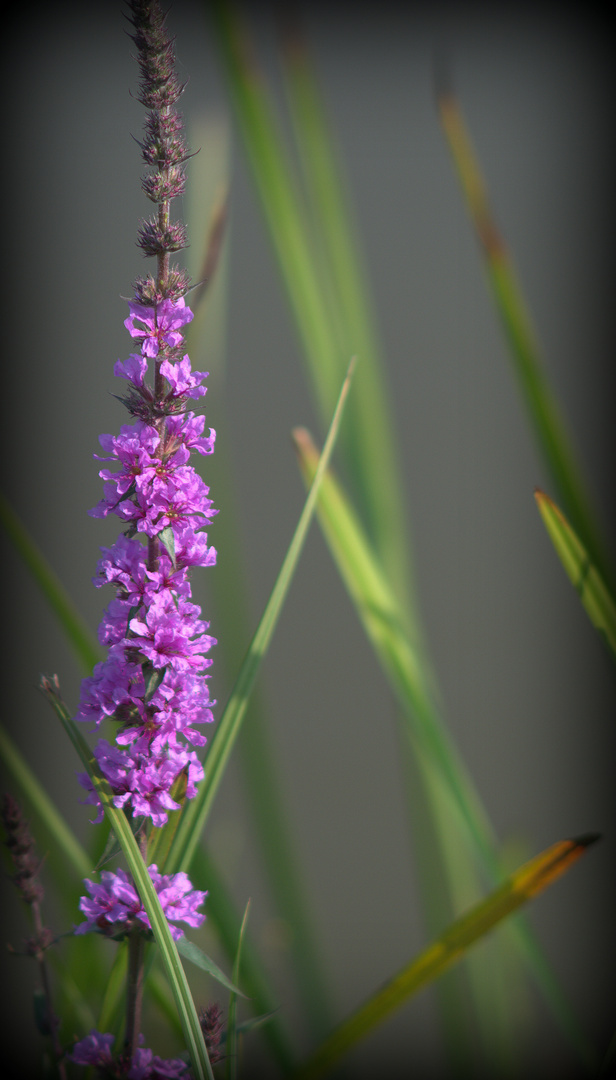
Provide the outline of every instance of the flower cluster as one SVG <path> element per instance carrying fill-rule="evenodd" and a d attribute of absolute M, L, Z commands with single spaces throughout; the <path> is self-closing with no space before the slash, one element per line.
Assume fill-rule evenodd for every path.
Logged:
<path fill-rule="evenodd" d="M 151 932 L 150 921 L 132 881 L 128 874 L 120 869 L 115 873 L 103 870 L 100 884 L 85 880 L 90 897 L 81 897 L 79 906 L 87 920 L 76 928 L 75 934 L 83 934 L 93 931 L 118 940 L 136 928 Z M 183 871 L 169 876 L 159 873 L 156 864 L 151 864 L 148 871 L 159 898 L 163 912 L 170 923 L 182 921 L 197 929 L 203 923 L 205 916 L 197 910 L 205 900 L 208 893 L 193 889 L 190 880 Z M 183 936 L 183 930 L 176 926 L 170 926 L 170 932 L 176 941 Z"/>
<path fill-rule="evenodd" d="M 214 450 L 215 431 L 204 435 L 205 418 L 185 409 L 187 400 L 203 396 L 205 372 L 193 372 L 187 354 L 173 363 L 183 341 L 180 329 L 193 317 L 183 298 L 150 308 L 132 301 L 126 327 L 142 351 L 116 363 L 115 374 L 129 383 L 128 396 L 123 399 L 135 421 L 122 427 L 119 435 L 104 435 L 99 439 L 105 454 L 98 459 L 112 464 L 99 472 L 105 482 L 103 498 L 91 512 L 96 518 L 115 514 L 127 528 L 111 548 L 103 548 L 95 585 L 110 584 L 116 592 L 99 626 L 99 641 L 108 648 L 108 656 L 83 683 L 77 719 L 99 724 L 108 717 L 119 725 L 114 744 L 101 738 L 93 753 L 114 794 L 115 806 L 131 808 L 133 815 L 150 817 L 155 827 L 165 824 L 169 811 L 178 808 L 177 796 L 193 797 L 204 771 L 194 749 L 207 741 L 197 726 L 213 719 L 205 671 L 212 663 L 206 656 L 214 642 L 196 604 L 192 603 L 188 571 L 193 566 L 212 566 L 217 555 L 202 529 L 215 514 L 208 488 L 189 463 L 192 449 L 205 456 Z M 87 800 L 101 809 L 99 798 L 86 774 L 79 779 L 89 793 Z M 154 363 L 154 386 L 146 380 L 149 362 Z"/>
<path fill-rule="evenodd" d="M 116 1037 L 112 1034 L 102 1034 L 93 1029 L 87 1037 L 76 1043 L 69 1057 L 76 1064 L 95 1067 L 98 1076 L 107 1080 L 187 1080 L 191 1075 L 185 1062 L 180 1059 L 162 1059 L 145 1048 L 136 1048 L 129 1061 L 122 1055 L 115 1057 L 113 1050 Z"/>

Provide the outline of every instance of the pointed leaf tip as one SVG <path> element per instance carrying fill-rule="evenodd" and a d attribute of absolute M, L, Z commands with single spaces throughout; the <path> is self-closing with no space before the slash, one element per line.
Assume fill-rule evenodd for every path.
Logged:
<path fill-rule="evenodd" d="M 586 848 L 592 845 L 602 839 L 602 834 L 597 832 L 590 832 L 571 838 L 571 843 L 575 844 L 576 846 Z"/>

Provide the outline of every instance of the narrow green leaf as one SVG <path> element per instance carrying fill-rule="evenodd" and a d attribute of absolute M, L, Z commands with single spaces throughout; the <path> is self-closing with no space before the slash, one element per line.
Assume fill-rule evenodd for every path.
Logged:
<path fill-rule="evenodd" d="M 596 567 L 592 564 L 588 552 L 557 505 L 543 492 L 536 488 L 535 497 L 542 519 L 559 558 L 582 603 L 592 623 L 601 635 L 612 655 L 616 660 L 616 605 L 613 597 Z"/>
<path fill-rule="evenodd" d="M 238 1073 L 238 1034 L 236 1017 L 237 1013 L 237 996 L 235 992 L 230 993 L 227 1017 L 227 1053 L 226 1057 L 227 1067 L 227 1080 L 236 1080 Z M 233 971 L 233 982 L 239 983 L 242 949 L 251 900 L 249 899 L 246 905 L 238 939 L 237 948 Z"/>
<path fill-rule="evenodd" d="M 312 244 L 321 254 L 318 274 L 329 305 L 332 332 L 337 334 L 342 355 L 357 355 L 360 362 L 342 444 L 354 481 L 357 501 L 390 580 L 403 596 L 408 592 L 409 548 L 404 510 L 405 492 L 400 475 L 391 406 L 387 398 L 387 381 L 358 231 L 352 219 L 352 196 L 342 168 L 325 103 L 320 92 L 308 46 L 298 22 L 285 21 L 283 30 L 291 26 L 290 33 L 283 33 L 281 58 L 286 79 L 287 99 L 302 168 L 302 179 L 307 191 L 314 221 Z"/>
<path fill-rule="evenodd" d="M 48 602 L 58 620 L 85 672 L 89 674 L 101 657 L 100 650 L 88 627 L 77 611 L 64 587 L 44 556 L 29 534 L 19 517 L 2 494 L 0 494 L 0 520 L 8 535 Z"/>
<path fill-rule="evenodd" d="M 343 490 L 329 472 L 323 479 L 319 497 L 318 516 L 327 542 L 365 630 L 406 718 L 406 732 L 423 769 L 429 767 L 440 784 L 441 794 L 456 816 L 489 880 L 493 883 L 501 877 L 491 825 L 472 781 L 452 742 L 435 704 L 425 666 L 407 633 L 405 621 L 376 557 Z M 560 1025 L 583 1059 L 588 1060 L 591 1053 L 587 1039 L 529 927 L 521 922 L 514 931 L 528 965 Z M 319 455 L 307 431 L 296 429 L 294 436 L 306 482 L 310 482 Z"/>
<path fill-rule="evenodd" d="M 226 66 L 232 98 L 282 274 L 308 361 L 315 393 L 324 419 L 329 418 L 348 359 L 339 349 L 331 330 L 329 313 L 318 276 L 306 213 L 285 153 L 284 144 L 267 89 L 259 74 L 244 27 L 230 5 L 219 0 L 208 5 L 222 60 Z"/>
<path fill-rule="evenodd" d="M 128 958 L 128 952 L 127 941 L 117 943 L 115 958 L 105 986 L 105 992 L 96 1030 L 103 1032 L 111 1032 L 115 1030 L 119 1017 L 119 1012 L 126 981 Z"/>
<path fill-rule="evenodd" d="M 268 1042 L 272 1057 L 280 1071 L 286 1076 L 295 1067 L 295 1059 L 283 1015 L 278 1007 L 278 1001 L 247 933 L 242 950 L 242 985 L 249 996 L 251 1007 L 260 1015 L 266 1014 L 272 1018 L 264 1029 L 264 1039 Z M 191 874 L 193 879 L 209 890 L 207 903 L 208 917 L 214 924 L 222 946 L 230 960 L 235 956 L 241 923 L 240 917 L 226 885 L 209 853 L 201 847 L 196 850 L 192 863 Z"/>
<path fill-rule="evenodd" d="M 498 873 L 493 833 L 471 779 L 449 737 L 434 702 L 430 685 L 426 683 L 423 664 L 409 638 L 405 618 L 381 568 L 380 564 L 348 500 L 332 474 L 328 473 L 322 481 L 318 510 L 319 519 L 342 578 L 354 603 L 365 630 L 388 677 L 407 718 L 407 734 L 420 751 L 431 759 L 453 799 L 459 814 L 489 874 L 494 878 Z M 307 431 L 296 428 L 293 434 L 306 484 L 311 481 L 319 455 Z"/>
<path fill-rule="evenodd" d="M 0 724 L 0 754 L 7 768 L 21 788 L 31 806 L 55 841 L 66 861 L 81 879 L 86 876 L 93 870 L 92 859 L 81 845 L 47 794 L 41 783 L 32 771 L 8 732 Z"/>
<path fill-rule="evenodd" d="M 140 897 L 146 909 L 181 1021 L 183 1034 L 196 1080 L 214 1079 L 197 1014 L 180 958 L 157 894 L 126 816 L 114 806 L 112 792 L 107 782 L 99 772 L 96 761 L 60 696 L 57 680 L 44 679 L 42 685 L 44 691 L 87 770 L 108 819 L 121 845 L 130 872 Z"/>
<path fill-rule="evenodd" d="M 205 761 L 205 778 L 201 783 L 197 796 L 185 807 L 173 848 L 167 867 L 188 869 L 203 829 L 246 712 L 251 691 L 270 642 L 305 541 L 315 508 L 318 491 L 334 447 L 355 364 L 352 360 L 341 389 L 321 458 L 316 468 L 310 489 L 287 553 L 262 617 L 248 650 L 229 700 L 220 720 Z"/>
<path fill-rule="evenodd" d="M 533 898 L 565 872 L 598 837 L 594 835 L 558 842 L 524 865 L 481 902 L 460 918 L 335 1030 L 296 1074 L 297 1080 L 313 1080 L 327 1072 L 338 1059 L 387 1018 L 407 1000 L 463 957 L 469 948 L 525 903 Z"/>
<path fill-rule="evenodd" d="M 182 936 L 176 943 L 180 955 L 211 976 L 233 993 L 245 997 L 245 996 L 235 983 L 231 981 L 211 958 L 193 942 Z"/>
<path fill-rule="evenodd" d="M 547 379 L 530 315 L 504 240 L 498 229 L 492 211 L 485 182 L 459 104 L 448 87 L 438 91 L 437 98 L 441 121 L 461 184 L 468 211 L 484 256 L 487 274 L 497 308 L 504 327 L 516 371 L 535 433 L 567 513 L 592 559 L 605 577 L 609 578 L 609 566 L 602 537 L 596 524 L 577 458 L 560 411 Z"/>
<path fill-rule="evenodd" d="M 171 526 L 167 526 L 158 533 L 157 537 L 161 542 L 165 548 L 168 554 L 174 570 L 176 566 L 175 545 L 175 540 L 173 528 Z"/>

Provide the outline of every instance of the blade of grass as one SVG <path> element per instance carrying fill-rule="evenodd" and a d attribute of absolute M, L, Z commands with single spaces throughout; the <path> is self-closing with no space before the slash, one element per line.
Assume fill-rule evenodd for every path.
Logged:
<path fill-rule="evenodd" d="M 267 651 L 302 549 L 315 508 L 319 487 L 334 447 L 355 364 L 352 360 L 341 389 L 321 458 L 317 465 L 309 492 L 297 526 L 264 612 L 246 655 L 231 695 L 220 720 L 205 761 L 205 777 L 196 796 L 184 810 L 168 866 L 188 870 L 244 718 L 252 689 L 262 661 Z"/>
<path fill-rule="evenodd" d="M 432 698 L 422 665 L 405 632 L 405 623 L 378 561 L 340 485 L 329 471 L 321 484 L 318 512 L 319 520 L 328 544 L 363 626 L 403 711 L 406 735 L 418 754 L 419 763 L 427 761 L 435 780 L 440 780 L 441 798 L 447 799 L 491 884 L 499 879 L 500 870 L 492 828 L 473 783 L 450 738 Z M 588 1061 L 592 1052 L 576 1018 L 529 928 L 523 923 L 515 931 L 528 965 L 560 1025 L 582 1059 Z M 310 483 L 319 453 L 306 430 L 296 429 L 294 437 L 306 483 Z"/>
<path fill-rule="evenodd" d="M 559 508 L 544 492 L 536 488 L 535 497 L 543 522 L 566 573 L 580 597 L 581 602 L 593 625 L 598 630 L 613 658 L 616 659 L 616 604 L 600 573 L 592 563 L 588 552 Z"/>
<path fill-rule="evenodd" d="M 506 336 L 532 424 L 566 512 L 592 559 L 606 579 L 610 579 L 610 565 L 605 553 L 605 546 L 595 521 L 578 462 L 558 406 L 545 374 L 535 333 L 507 247 L 494 219 L 485 182 L 458 101 L 449 88 L 441 87 L 437 89 L 437 100 L 441 122 L 461 184 L 468 211 L 484 256 L 487 275 Z"/>
<path fill-rule="evenodd" d="M 153 933 L 175 1001 L 186 1045 L 191 1061 L 196 1080 L 214 1079 L 197 1014 L 183 967 L 157 894 L 126 816 L 114 806 L 112 790 L 99 772 L 95 760 L 89 747 L 60 697 L 58 685 L 50 680 L 44 680 L 43 688 L 88 773 L 102 804 L 105 814 L 121 845 L 129 870 L 148 915 Z"/>
<path fill-rule="evenodd" d="M 92 860 L 75 836 L 35 775 L 7 731 L 0 724 L 0 756 L 27 799 L 30 805 L 53 839 L 67 864 L 75 871 L 79 878 L 85 877 L 92 871 L 93 865 Z"/>
<path fill-rule="evenodd" d="M 4 496 L 0 492 L 0 520 L 7 534 L 48 601 L 86 674 L 90 674 L 94 666 L 101 658 L 101 652 L 89 629 L 73 604 L 67 592 L 19 518 Z"/>
<path fill-rule="evenodd" d="M 323 252 L 320 276 L 333 308 L 332 325 L 340 324 L 342 355 L 358 355 L 361 362 L 349 411 L 345 444 L 356 487 L 356 496 L 370 535 L 381 557 L 389 578 L 398 593 L 407 596 L 409 585 L 409 548 L 404 508 L 404 488 L 400 476 L 390 407 L 386 390 L 387 383 L 357 231 L 351 219 L 351 198 L 341 167 L 305 39 L 296 20 L 291 23 L 285 10 L 281 52 L 290 115 L 302 166 L 302 178 L 306 187 L 314 220 L 314 243 L 319 242 Z M 297 11 L 290 18 L 297 20 Z"/>
<path fill-rule="evenodd" d="M 404 616 L 352 507 L 332 475 L 328 473 L 323 479 L 319 499 L 318 516 L 336 563 L 362 622 L 404 711 L 410 722 L 407 728 L 408 735 L 434 763 L 454 801 L 488 873 L 493 878 L 498 872 L 493 832 L 473 785 L 444 728 L 433 700 L 430 686 L 425 683 L 422 665 L 407 635 Z M 306 429 L 295 429 L 293 435 L 305 481 L 309 484 L 320 456 Z"/>
<path fill-rule="evenodd" d="M 288 1074 L 294 1066 L 295 1060 L 281 1014 L 277 1010 L 278 1002 L 269 984 L 263 968 L 251 943 L 249 934 L 246 934 L 242 950 L 242 985 L 250 1000 L 250 1006 L 257 1015 L 269 1015 L 270 1019 L 263 1029 L 263 1036 L 267 1041 L 273 1056 L 284 1075 Z M 235 955 L 241 922 L 238 912 L 216 865 L 207 851 L 198 847 L 193 858 L 191 872 L 193 879 L 209 890 L 207 903 L 208 917 L 214 923 L 221 943 L 229 960 Z"/>
<path fill-rule="evenodd" d="M 333 147 L 305 51 L 289 50 L 287 75 L 291 112 L 303 167 L 303 180 L 312 201 L 313 223 L 307 235 L 305 213 L 269 98 L 247 49 L 243 29 L 225 6 L 217 22 L 239 118 L 273 241 L 314 381 L 321 379 L 319 401 L 327 400 L 329 369 L 320 363 L 328 358 L 322 350 L 310 355 L 311 341 L 306 338 L 306 326 L 314 338 L 314 319 L 303 310 L 302 280 L 295 257 L 298 243 L 304 245 L 302 271 L 312 262 L 311 287 L 321 290 L 320 313 L 329 318 L 329 332 L 342 356 L 361 350 L 358 391 L 353 397 L 342 443 L 345 459 L 356 484 L 356 493 L 397 595 L 411 598 L 410 571 L 406 565 L 411 547 L 404 530 L 403 497 L 393 445 L 394 423 L 389 419 L 382 371 L 379 367 L 375 332 L 369 315 L 370 298 L 361 277 L 358 250 L 347 211 L 350 196 L 341 184 Z M 417 648 L 422 647 L 424 676 L 427 680 L 428 664 L 422 642 L 423 635 L 414 599 L 410 603 L 407 631 Z M 450 857 L 444 874 L 450 893 L 454 891 L 455 868 Z M 451 845 L 441 843 L 431 856 L 446 858 L 452 851 Z M 288 231 L 286 214 L 297 214 L 296 233 Z M 425 911 L 432 912 L 433 898 L 424 900 Z M 297 968 L 305 984 L 305 962 Z M 286 203 L 271 180 L 285 190 Z M 436 791 L 431 802 L 443 797 Z M 431 809 L 423 807 L 422 820 Z"/>
<path fill-rule="evenodd" d="M 230 992 L 227 1019 L 227 1036 L 226 1040 L 227 1054 L 227 1080 L 237 1080 L 238 1072 L 238 1054 L 239 1044 L 237 1026 L 237 996 L 236 992 Z M 237 986 L 240 978 L 240 965 L 244 938 L 251 901 L 249 899 L 246 905 L 238 938 L 236 954 L 232 976 L 233 985 Z"/>
<path fill-rule="evenodd" d="M 571 867 L 597 838 L 597 834 L 559 842 L 525 864 L 487 897 L 454 923 L 333 1032 L 296 1073 L 297 1080 L 314 1080 L 325 1073 L 338 1059 L 410 998 L 460 959 L 468 949 L 524 904 L 535 897 Z"/>
<path fill-rule="evenodd" d="M 323 419 L 329 418 L 348 357 L 341 353 L 331 332 L 329 315 L 316 270 L 305 211 L 301 204 L 293 177 L 290 173 L 267 91 L 258 73 L 244 29 L 230 6 L 220 0 L 215 0 L 208 7 L 221 56 L 227 69 L 231 93 L 260 196 L 299 331 L 308 361 L 315 392 Z"/>

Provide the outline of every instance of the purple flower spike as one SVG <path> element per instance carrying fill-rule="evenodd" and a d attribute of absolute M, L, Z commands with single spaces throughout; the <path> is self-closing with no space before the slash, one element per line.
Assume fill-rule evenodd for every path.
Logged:
<path fill-rule="evenodd" d="M 149 307 L 136 302 L 129 302 L 130 314 L 124 324 L 133 338 L 142 339 L 142 354 L 147 357 L 156 358 L 163 344 L 173 347 L 180 346 L 184 337 L 177 331 L 193 319 L 193 312 L 185 305 L 185 301 L 182 297 L 175 302 L 165 299 L 157 307 Z M 143 324 L 143 330 L 134 326 L 135 319 Z"/>

